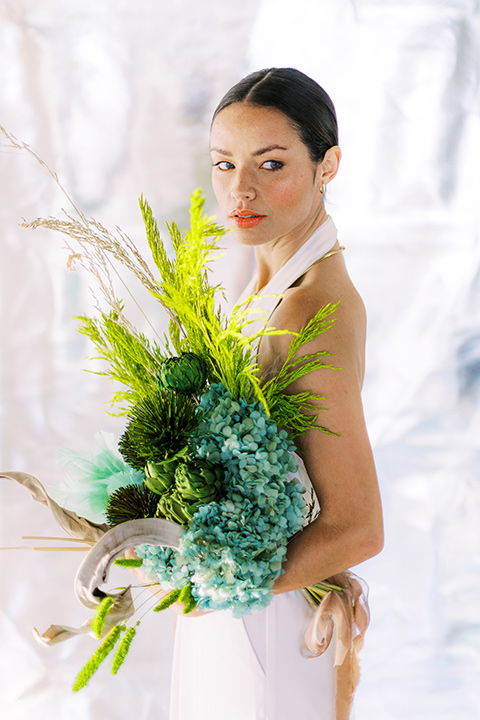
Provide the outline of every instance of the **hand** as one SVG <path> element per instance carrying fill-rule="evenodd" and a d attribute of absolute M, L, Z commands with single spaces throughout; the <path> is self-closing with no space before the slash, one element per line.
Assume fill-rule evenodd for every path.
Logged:
<path fill-rule="evenodd" d="M 144 572 L 141 568 L 129 568 L 129 570 L 134 577 L 138 580 L 140 584 L 146 586 L 151 593 L 157 598 L 158 602 L 168 594 L 171 591 L 163 589 L 160 584 L 153 584 L 148 579 Z M 195 609 L 187 614 L 183 614 L 184 605 L 181 603 L 175 602 L 168 608 L 178 615 L 189 618 L 203 616 L 211 613 L 213 611 L 202 611 Z M 127 559 L 137 559 L 138 557 L 133 548 L 128 548 L 124 554 Z"/>

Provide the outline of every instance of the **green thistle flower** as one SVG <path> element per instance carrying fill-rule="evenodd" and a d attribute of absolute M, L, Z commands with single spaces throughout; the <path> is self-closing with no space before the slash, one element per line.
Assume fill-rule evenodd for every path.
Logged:
<path fill-rule="evenodd" d="M 184 395 L 191 395 L 199 392 L 204 387 L 207 377 L 207 366 L 203 358 L 192 352 L 182 353 L 180 357 L 174 357 L 168 358 L 162 361 L 157 376 L 157 381 L 160 388 L 171 390 Z"/>
<path fill-rule="evenodd" d="M 106 507 L 106 515 L 108 523 L 113 526 L 131 520 L 151 517 L 155 517 L 158 501 L 158 495 L 154 494 L 145 484 L 139 485 L 130 484 L 113 492 L 108 499 Z"/>
<path fill-rule="evenodd" d="M 188 437 L 198 423 L 195 405 L 189 398 L 164 390 L 157 390 L 147 397 L 141 400 L 134 408 L 126 429 L 119 442 L 118 448 L 127 463 L 133 468 L 143 470 L 147 462 L 160 462 L 179 452 L 187 443 Z"/>

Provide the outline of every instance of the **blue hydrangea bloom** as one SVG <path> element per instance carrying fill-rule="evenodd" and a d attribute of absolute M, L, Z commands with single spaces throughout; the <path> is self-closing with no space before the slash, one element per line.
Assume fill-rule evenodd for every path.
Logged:
<path fill-rule="evenodd" d="M 189 579 L 199 608 L 205 610 L 231 609 L 237 617 L 267 605 L 273 596 L 272 589 L 275 580 L 281 574 L 288 539 L 303 527 L 305 512 L 304 487 L 292 474 L 297 470 L 293 446 L 284 430 L 279 430 L 259 401 L 235 400 L 223 384 L 214 384 L 201 398 L 198 409 L 200 419 L 198 427 L 191 440 L 197 456 L 222 465 L 225 472 L 224 496 L 219 500 L 201 506 L 182 535 L 179 551 L 148 546 L 137 547 L 137 552 L 144 560 L 143 568 L 149 575 L 156 576 L 165 588 L 183 587 Z"/>

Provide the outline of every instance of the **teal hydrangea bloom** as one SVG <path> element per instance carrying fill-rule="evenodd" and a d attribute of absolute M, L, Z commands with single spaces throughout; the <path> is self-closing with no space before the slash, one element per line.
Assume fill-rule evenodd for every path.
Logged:
<path fill-rule="evenodd" d="M 188 578 L 193 586 L 193 595 L 201 610 L 231 609 L 237 617 L 256 608 L 264 607 L 271 601 L 273 584 L 281 573 L 288 539 L 303 527 L 305 513 L 304 486 L 293 475 L 297 469 L 293 446 L 284 430 L 279 430 L 258 401 L 235 400 L 222 384 L 215 384 L 201 397 L 198 409 L 200 416 L 199 426 L 190 439 L 197 456 L 222 465 L 225 472 L 223 498 L 200 506 L 182 535 L 179 551 L 142 546 L 136 550 L 144 560 L 143 569 L 157 578 L 165 588 L 182 587 Z"/>

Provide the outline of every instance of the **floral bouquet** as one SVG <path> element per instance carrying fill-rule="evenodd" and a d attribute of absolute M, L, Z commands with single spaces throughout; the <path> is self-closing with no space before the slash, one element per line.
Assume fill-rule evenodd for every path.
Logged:
<path fill-rule="evenodd" d="M 297 465 L 293 437 L 311 428 L 330 432 L 318 424 L 314 403 L 323 398 L 308 392 L 289 394 L 288 385 L 308 373 L 325 366 L 326 352 L 299 354 L 301 347 L 332 326 L 335 306 L 324 306 L 300 332 L 292 334 L 288 357 L 275 376 L 265 380 L 256 359 L 256 349 L 262 336 L 285 333 L 266 326 L 259 332 L 248 332 L 259 311 L 249 309 L 250 298 L 226 317 L 215 302 L 222 288 L 210 285 L 207 268 L 217 252 L 217 241 L 226 232 L 203 213 L 203 198 L 199 190 L 191 196 L 191 229 L 182 234 L 174 223 L 168 225 L 174 256 L 169 258 L 148 202 L 139 199 L 154 267 L 153 270 L 131 241 L 118 227 L 114 234 L 76 208 L 76 217 L 38 219 L 24 226 L 33 228 L 43 226 L 66 234 L 70 265 L 78 263 L 94 276 L 103 298 L 97 317 L 79 317 L 79 331 L 90 338 L 106 368 L 100 373 L 121 384 L 112 397 L 113 413 L 127 416 L 126 427 L 116 449 L 105 446 L 96 458 L 87 460 L 74 453 L 63 454 L 75 467 L 76 477 L 65 497 L 68 510 L 56 503 L 35 478 L 22 472 L 2 474 L 25 485 L 35 499 L 49 506 L 58 523 L 74 538 L 83 540 L 90 549 L 76 576 L 76 594 L 82 603 L 96 612 L 79 630 L 55 625 L 36 638 L 46 646 L 85 631 L 103 640 L 74 683 L 74 691 L 84 687 L 103 659 L 113 651 L 112 672 L 116 673 L 125 658 L 139 622 L 129 623 L 135 611 L 130 586 L 114 593 L 103 589 L 111 563 L 141 568 L 153 584 L 160 584 L 163 596 L 153 609 L 158 612 L 174 602 L 183 602 L 185 614 L 194 610 L 230 610 L 238 617 L 271 602 L 274 582 L 282 572 L 288 541 L 312 519 L 315 504 L 304 500 L 304 487 L 295 476 Z M 151 341 L 130 322 L 113 286 L 112 273 L 118 273 L 115 262 L 134 275 L 169 314 L 169 335 Z M 314 607 L 334 591 L 343 592 L 342 587 L 321 582 L 303 592 Z M 125 557 L 126 548 L 136 547 L 136 558 Z M 7 135 L 13 147 L 27 147 Z M 74 509 L 85 511 L 86 518 L 76 514 Z"/>

